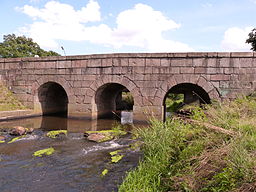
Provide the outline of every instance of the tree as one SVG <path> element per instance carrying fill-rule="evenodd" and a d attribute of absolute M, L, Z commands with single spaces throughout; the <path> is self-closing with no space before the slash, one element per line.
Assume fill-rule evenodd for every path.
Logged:
<path fill-rule="evenodd" d="M 31 57 L 40 56 L 38 57 L 47 56 L 58 56 L 61 55 L 53 51 L 46 51 L 40 48 L 40 47 L 35 41 L 34 43 L 32 38 L 28 38 L 24 36 L 17 36 L 14 34 L 7 34 L 9 35 L 4 35 L 3 41 L 4 42 L 0 43 L 0 57 L 5 58 L 27 57 Z"/>
<path fill-rule="evenodd" d="M 251 44 L 252 47 L 251 50 L 256 51 L 256 28 L 252 29 L 252 31 L 247 35 L 249 36 L 247 40 L 246 39 L 246 43 Z"/>

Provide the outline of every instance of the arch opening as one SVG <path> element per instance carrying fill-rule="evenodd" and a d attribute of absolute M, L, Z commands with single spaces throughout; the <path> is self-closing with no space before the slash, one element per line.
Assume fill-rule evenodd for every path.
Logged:
<path fill-rule="evenodd" d="M 133 97 L 129 90 L 124 86 L 120 84 L 116 83 L 107 83 L 99 88 L 96 93 L 95 97 L 95 101 L 97 108 L 97 118 L 100 119 L 113 119 L 120 120 L 122 117 L 121 112 L 125 111 L 128 112 L 132 112 L 134 103 Z"/>
<path fill-rule="evenodd" d="M 42 112 L 43 116 L 56 116 L 67 117 L 68 109 L 68 97 L 66 92 L 63 87 L 59 84 L 54 82 L 47 82 L 40 86 L 38 90 L 38 97 L 39 101 L 41 104 Z"/>
<path fill-rule="evenodd" d="M 165 113 L 164 119 L 169 116 L 173 113 L 175 113 L 185 105 L 197 105 L 202 106 L 202 104 L 210 104 L 211 102 L 210 98 L 207 92 L 201 87 L 195 84 L 189 83 L 182 83 L 174 86 L 169 90 L 165 96 L 163 106 L 164 104 L 164 115 Z"/>

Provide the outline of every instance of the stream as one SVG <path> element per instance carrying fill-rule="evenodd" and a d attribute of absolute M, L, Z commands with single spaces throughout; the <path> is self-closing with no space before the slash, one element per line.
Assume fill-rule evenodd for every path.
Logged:
<path fill-rule="evenodd" d="M 70 119 L 59 117 L 38 117 L 33 118 L 4 122 L 0 122 L 0 131 L 7 128 L 11 128 L 14 126 L 22 126 L 36 129 L 32 133 L 27 135 L 23 138 L 12 143 L 7 143 L 13 138 L 3 131 L 0 135 L 5 135 L 7 138 L 5 143 L 0 143 L 0 192 L 56 192 L 60 191 L 65 192 L 108 192 L 117 191 L 120 184 L 128 171 L 137 166 L 139 161 L 142 156 L 140 150 L 130 150 L 129 145 L 134 142 L 129 135 L 115 140 L 102 143 L 97 143 L 88 141 L 84 138 L 83 133 L 89 130 L 99 130 L 110 129 L 116 122 L 113 120 L 99 120 L 95 121 Z M 109 153 L 120 149 L 126 152 L 124 156 L 118 163 L 111 163 L 111 157 Z M 64 135 L 54 139 L 47 137 L 46 133 L 51 130 L 58 130 L 63 129 L 69 130 L 67 136 Z M 55 151 L 52 155 L 40 157 L 34 157 L 33 152 L 50 147 L 54 147 Z M 102 171 L 108 168 L 108 173 L 102 177 Z"/>

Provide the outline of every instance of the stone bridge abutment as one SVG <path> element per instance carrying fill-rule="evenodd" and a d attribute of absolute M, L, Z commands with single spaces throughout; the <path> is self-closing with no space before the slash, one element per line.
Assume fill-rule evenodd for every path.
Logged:
<path fill-rule="evenodd" d="M 212 100 L 233 99 L 240 94 L 247 94 L 251 93 L 255 90 L 256 82 L 256 54 L 252 52 L 238 53 L 219 53 L 179 53 L 111 54 L 58 57 L 30 58 L 0 59 L 0 80 L 15 94 L 19 100 L 32 109 L 38 114 L 44 114 L 61 112 L 66 113 L 68 117 L 87 118 L 96 119 L 110 114 L 120 107 L 120 95 L 124 92 L 129 92 L 133 97 L 133 106 L 132 108 L 135 120 L 140 120 L 152 115 L 158 118 L 162 118 L 165 110 L 164 106 L 165 98 L 168 93 L 180 93 L 184 94 L 185 102 L 192 102 L 197 99 L 203 103 L 208 103 Z"/>

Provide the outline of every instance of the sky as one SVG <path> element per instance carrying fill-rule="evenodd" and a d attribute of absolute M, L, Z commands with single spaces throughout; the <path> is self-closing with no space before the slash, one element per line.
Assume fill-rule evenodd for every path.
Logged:
<path fill-rule="evenodd" d="M 250 45 L 245 43 L 249 33 L 256 25 L 256 0 L 71 0 L 0 0 L 0 42 L 3 42 L 3 35 L 11 34 L 24 35 L 31 38 L 40 45 L 42 49 L 55 51 L 63 55 L 77 55 L 107 53 L 150 52 L 195 52 L 238 51 L 250 51 Z M 61 49 L 62 46 L 66 53 Z"/>

